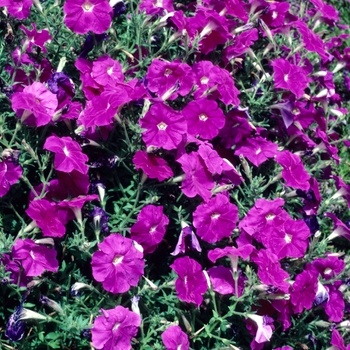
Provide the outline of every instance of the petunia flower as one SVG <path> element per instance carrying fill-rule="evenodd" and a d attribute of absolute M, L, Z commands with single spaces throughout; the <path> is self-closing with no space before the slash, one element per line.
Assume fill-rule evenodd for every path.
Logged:
<path fill-rule="evenodd" d="M 199 205 L 193 214 L 193 224 L 196 229 L 197 235 L 205 241 L 209 243 L 214 243 L 224 238 L 230 237 L 235 227 L 238 220 L 238 208 L 233 204 L 229 200 L 225 195 L 219 193 L 206 203 Z"/>
<path fill-rule="evenodd" d="M 23 171 L 21 167 L 14 162 L 10 160 L 6 159 L 2 159 L 4 160 L 0 162 L 0 197 L 4 196 L 10 189 L 10 186 L 16 183 L 17 183 L 21 176 Z"/>
<path fill-rule="evenodd" d="M 20 304 L 20 305 L 16 307 L 13 313 L 10 317 L 7 323 L 6 328 L 5 336 L 11 340 L 11 341 L 16 342 L 20 341 L 23 337 L 26 330 L 26 324 L 21 319 L 20 321 L 21 314 L 23 310 L 23 303 Z"/>
<path fill-rule="evenodd" d="M 306 76 L 304 70 L 300 67 L 296 65 L 291 64 L 285 59 L 280 58 L 272 61 L 272 66 L 274 70 L 274 77 L 275 87 L 285 89 L 290 91 L 295 94 L 297 98 L 301 98 L 304 94 L 304 90 L 308 85 L 309 80 Z"/>
<path fill-rule="evenodd" d="M 182 168 L 185 174 L 184 180 L 182 182 L 181 190 L 187 197 L 192 198 L 199 194 L 207 203 L 212 195 L 211 191 L 214 187 L 214 182 L 211 175 L 208 170 L 204 162 L 198 153 L 192 152 L 189 154 L 186 153 L 176 160 L 182 165 Z"/>
<path fill-rule="evenodd" d="M 200 264 L 194 260 L 186 256 L 182 258 L 177 258 L 174 262 L 170 267 L 174 270 L 177 275 L 179 276 L 175 283 L 175 288 L 178 294 L 179 299 L 188 303 L 194 303 L 198 307 L 202 303 L 203 299 L 202 295 L 207 291 L 208 285 Z"/>
<path fill-rule="evenodd" d="M 12 95 L 12 107 L 18 117 L 20 118 L 22 122 L 31 126 L 37 126 L 35 127 L 46 125 L 50 123 L 53 117 L 58 104 L 57 97 L 40 82 L 34 82 L 34 83 L 24 88 L 22 92 L 17 92 Z"/>
<path fill-rule="evenodd" d="M 191 90 L 193 86 L 194 82 L 194 76 L 191 67 L 188 65 L 179 61 L 168 62 L 161 60 L 153 59 L 151 64 L 148 68 L 146 76 L 147 84 L 147 88 L 152 92 L 156 93 L 160 97 L 178 85 L 178 89 L 170 96 L 170 99 L 175 99 L 179 95 L 184 96 L 188 94 Z"/>
<path fill-rule="evenodd" d="M 127 292 L 131 286 L 136 286 L 140 278 L 144 271 L 144 267 L 143 252 L 138 249 L 143 249 L 140 247 L 136 247 L 133 241 L 118 234 L 111 234 L 106 237 L 102 243 L 98 244 L 99 250 L 93 254 L 91 263 L 92 267 L 92 273 L 95 280 L 102 283 L 104 289 L 114 294 Z"/>
<path fill-rule="evenodd" d="M 289 289 L 289 283 L 285 281 L 289 276 L 287 272 L 282 269 L 277 256 L 271 252 L 264 249 L 261 249 L 257 255 L 251 260 L 258 265 L 258 275 L 261 281 L 265 284 L 273 286 L 278 288 L 283 292 L 287 293 Z"/>
<path fill-rule="evenodd" d="M 248 314 L 247 317 L 255 322 L 257 329 L 255 337 L 255 341 L 259 344 L 261 343 L 268 342 L 272 336 L 273 328 L 274 330 L 273 323 L 274 322 L 271 323 L 268 316 L 262 316 L 255 314 Z"/>
<path fill-rule="evenodd" d="M 16 284 L 21 287 L 26 287 L 31 278 L 27 278 L 25 272 L 21 266 L 20 262 L 15 260 L 12 260 L 10 255 L 8 254 L 2 254 L 1 258 L 0 259 L 0 265 L 3 265 L 6 272 L 10 272 L 10 276 L 7 280 L 6 282 L 8 282 L 12 284 Z"/>
<path fill-rule="evenodd" d="M 225 122 L 225 117 L 223 112 L 215 101 L 211 100 L 203 99 L 199 99 L 190 102 L 183 108 L 182 113 L 186 119 L 187 125 L 187 129 L 189 134 L 195 137 L 198 135 L 201 138 L 207 140 L 211 140 L 218 135 L 220 129 L 224 126 Z"/>
<path fill-rule="evenodd" d="M 112 12 L 114 11 L 107 0 L 67 0 L 63 8 L 65 16 L 64 18 L 64 22 L 69 29 L 78 34 L 85 34 L 90 31 L 96 34 L 102 34 L 110 27 L 112 20 Z"/>
<path fill-rule="evenodd" d="M 142 150 L 138 150 L 135 154 L 133 158 L 133 162 L 137 170 L 141 169 L 148 177 L 152 179 L 157 178 L 160 182 L 164 180 L 173 176 L 174 175 L 172 170 L 164 159 L 156 155 L 150 154 Z"/>
<path fill-rule="evenodd" d="M 318 272 L 317 272 L 307 266 L 301 273 L 296 276 L 295 281 L 291 287 L 290 298 L 295 313 L 301 313 L 304 308 L 308 310 L 311 309 L 314 300 L 316 296 L 318 285 Z"/>
<path fill-rule="evenodd" d="M 48 30 L 37 30 L 36 27 L 36 23 L 31 23 L 33 29 L 31 30 L 27 29 L 25 26 L 21 25 L 20 28 L 24 31 L 27 36 L 27 41 L 28 39 L 29 45 L 26 52 L 28 52 L 32 51 L 33 44 L 41 48 L 41 50 L 45 53 L 48 51 L 45 47 L 45 43 L 50 41 L 52 38 Z"/>
<path fill-rule="evenodd" d="M 27 238 L 23 240 L 18 238 L 12 248 L 12 256 L 14 260 L 20 261 L 27 276 L 33 277 L 41 275 L 45 271 L 58 272 L 58 262 L 56 258 L 57 251 L 47 247 L 43 245 L 37 244 L 33 241 Z"/>
<path fill-rule="evenodd" d="M 343 271 L 345 267 L 345 265 L 344 261 L 340 259 L 336 256 L 329 255 L 327 258 L 319 258 L 312 261 L 311 265 L 317 272 L 321 274 L 322 278 L 328 280 L 333 279 Z"/>
<path fill-rule="evenodd" d="M 188 337 L 181 329 L 179 326 L 170 326 L 161 335 L 164 346 L 165 344 L 166 350 L 188 350 L 190 349 Z"/>
<path fill-rule="evenodd" d="M 153 146 L 157 147 L 161 147 L 167 150 L 176 149 L 182 140 L 182 135 L 186 133 L 187 129 L 187 126 L 183 115 L 163 103 L 157 103 L 152 105 L 150 109 L 140 121 L 141 127 L 144 129 L 142 137 L 147 147 Z"/>
<path fill-rule="evenodd" d="M 294 188 L 299 189 L 306 191 L 310 188 L 310 183 L 307 181 L 311 178 L 305 169 L 303 163 L 301 159 L 298 155 L 294 154 L 289 151 L 285 150 L 277 153 L 276 160 L 283 168 L 282 175 L 283 179 L 286 181 L 286 185 Z"/>
<path fill-rule="evenodd" d="M 118 61 L 114 60 L 108 55 L 104 55 L 93 61 L 91 76 L 99 85 L 105 86 L 109 84 L 113 85 L 114 82 L 124 82 L 124 75 L 122 71 L 122 66 Z"/>
<path fill-rule="evenodd" d="M 347 346 L 345 346 L 344 340 L 339 332 L 336 328 L 333 328 L 332 332 L 332 336 L 330 344 L 331 344 L 335 347 L 332 347 L 332 349 L 337 350 L 350 350 L 350 344 Z"/>
<path fill-rule="evenodd" d="M 76 141 L 73 141 L 71 137 L 64 137 L 60 138 L 56 135 L 52 135 L 46 139 L 45 143 L 43 147 L 45 149 L 55 153 L 54 165 L 56 170 L 64 172 L 69 173 L 75 170 L 85 175 L 88 171 L 88 167 L 85 163 L 89 160 L 88 159 L 87 155 L 83 154 L 81 147 Z"/>
<path fill-rule="evenodd" d="M 9 14 L 14 17 L 21 20 L 22 19 L 26 19 L 30 14 L 30 9 L 34 1 L 30 0 L 0 0 L 0 7 L 6 6 Z"/>
<path fill-rule="evenodd" d="M 178 242 L 175 248 L 174 252 L 170 253 L 171 255 L 175 256 L 181 253 L 185 253 L 188 251 L 192 250 L 196 250 L 199 252 L 203 251 L 202 250 L 195 234 L 189 225 L 188 225 L 183 221 L 181 221 L 182 230 L 178 239 Z"/>
<path fill-rule="evenodd" d="M 31 201 L 27 210 L 26 211 L 27 215 L 33 220 L 38 227 L 42 230 L 43 236 L 48 237 L 63 237 L 66 231 L 65 222 L 61 221 L 58 215 L 58 208 L 56 204 L 52 203 L 45 199 L 40 199 Z"/>
<path fill-rule="evenodd" d="M 243 143 L 238 144 L 235 150 L 235 155 L 239 156 L 242 155 L 252 162 L 257 167 L 267 160 L 269 158 L 273 158 L 278 152 L 278 145 L 275 143 L 267 140 L 261 137 L 257 137 L 253 138 L 250 137 L 242 142 Z"/>
<path fill-rule="evenodd" d="M 224 51 L 224 54 L 228 61 L 230 61 L 234 58 L 239 56 L 242 55 L 248 51 L 250 47 L 254 44 L 254 41 L 258 40 L 258 31 L 255 27 L 242 33 L 235 37 L 234 40 L 233 45 L 228 46 Z"/>
<path fill-rule="evenodd" d="M 155 251 L 158 245 L 162 240 L 165 234 L 167 225 L 169 224 L 169 220 L 167 216 L 163 214 L 163 206 L 155 206 L 150 204 L 143 207 L 137 217 L 137 222 L 130 228 L 131 238 L 141 245 L 144 250 L 144 254 L 149 254 Z"/>
<path fill-rule="evenodd" d="M 115 308 L 106 310 L 100 309 L 102 315 L 97 317 L 94 321 L 93 327 L 91 330 L 93 347 L 100 350 L 131 350 L 131 339 L 136 336 L 141 322 L 141 317 L 137 314 L 120 305 Z"/>

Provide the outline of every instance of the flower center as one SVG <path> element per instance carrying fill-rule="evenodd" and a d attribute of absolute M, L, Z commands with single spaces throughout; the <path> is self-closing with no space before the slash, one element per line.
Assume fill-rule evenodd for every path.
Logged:
<path fill-rule="evenodd" d="M 35 260 L 35 256 L 33 251 L 31 249 L 30 253 L 30 257 L 31 256 L 33 260 Z"/>
<path fill-rule="evenodd" d="M 117 322 L 113 327 L 112 330 L 113 331 L 117 330 L 120 325 L 121 324 Z"/>
<path fill-rule="evenodd" d="M 324 270 L 324 274 L 328 274 L 327 275 L 331 274 L 332 270 L 329 268 L 328 268 Z"/>
<path fill-rule="evenodd" d="M 115 266 L 121 263 L 124 257 L 122 256 L 116 255 L 113 260 L 113 262 L 112 262 L 114 266 Z"/>
<path fill-rule="evenodd" d="M 275 19 L 277 18 L 278 14 L 278 12 L 277 11 L 273 11 L 272 14 L 272 18 Z"/>
<path fill-rule="evenodd" d="M 36 98 L 35 101 L 37 104 L 40 104 L 40 100 Z"/>
<path fill-rule="evenodd" d="M 155 7 L 159 8 L 163 7 L 163 1 L 162 0 L 158 0 L 152 5 Z"/>
<path fill-rule="evenodd" d="M 91 2 L 87 1 L 82 5 L 83 10 L 86 12 L 91 12 L 94 6 Z"/>
<path fill-rule="evenodd" d="M 288 80 L 288 74 L 285 74 L 284 77 L 284 81 L 287 82 Z"/>
<path fill-rule="evenodd" d="M 167 68 L 164 73 L 165 76 L 168 76 L 174 72 L 172 70 Z"/>
<path fill-rule="evenodd" d="M 272 214 L 274 213 L 270 213 L 265 216 L 265 217 L 267 221 L 273 220 L 274 219 L 276 215 Z"/>
<path fill-rule="evenodd" d="M 207 84 L 209 80 L 209 78 L 205 76 L 203 76 L 200 80 L 201 84 Z"/>
<path fill-rule="evenodd" d="M 157 126 L 159 130 L 161 130 L 165 131 L 168 125 L 163 122 L 162 122 L 157 125 Z"/>
<path fill-rule="evenodd" d="M 262 148 L 258 148 L 255 153 L 256 155 L 260 154 L 262 150 L 260 149 Z"/>
<path fill-rule="evenodd" d="M 201 121 L 206 121 L 208 119 L 207 115 L 203 114 L 201 114 L 200 113 L 199 118 Z"/>
<path fill-rule="evenodd" d="M 292 235 L 288 234 L 286 234 L 284 238 L 285 238 L 286 243 L 290 243 L 292 240 Z"/>
<path fill-rule="evenodd" d="M 216 219 L 221 215 L 218 213 L 213 213 L 211 216 L 211 218 Z"/>
<path fill-rule="evenodd" d="M 151 227 L 149 232 L 150 234 L 154 233 L 157 227 L 157 225 L 155 225 Z"/>
<path fill-rule="evenodd" d="M 295 116 L 296 115 L 300 114 L 300 112 L 299 108 L 294 108 L 293 110 L 292 108 L 292 112 Z"/>
<path fill-rule="evenodd" d="M 107 70 L 107 74 L 110 75 L 113 73 L 113 66 L 109 67 Z"/>
<path fill-rule="evenodd" d="M 64 154 L 68 157 L 70 154 L 66 146 L 63 148 L 63 150 Z"/>

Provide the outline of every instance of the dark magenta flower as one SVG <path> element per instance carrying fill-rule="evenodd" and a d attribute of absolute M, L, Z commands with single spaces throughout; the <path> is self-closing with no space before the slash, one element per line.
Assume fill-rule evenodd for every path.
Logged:
<path fill-rule="evenodd" d="M 201 138 L 207 140 L 211 140 L 218 135 L 220 129 L 224 126 L 225 122 L 225 117 L 223 112 L 215 101 L 211 100 L 203 99 L 199 99 L 190 102 L 183 108 L 182 113 L 185 118 L 187 122 L 187 129 L 189 134 L 195 137 L 198 135 Z"/>
<path fill-rule="evenodd" d="M 177 275 L 179 276 L 175 283 L 175 288 L 178 294 L 179 299 L 188 303 L 194 303 L 198 307 L 202 303 L 203 299 L 202 295 L 207 291 L 208 285 L 200 264 L 194 260 L 186 256 L 182 258 L 177 258 L 174 262 L 170 267 L 174 270 Z"/>
<path fill-rule="evenodd" d="M 63 237 L 66 231 L 65 222 L 61 221 L 58 215 L 58 208 L 56 204 L 52 203 L 45 199 L 39 199 L 31 201 L 27 210 L 26 211 L 27 215 L 33 220 L 34 220 L 37 226 L 42 230 L 43 236 L 50 237 Z"/>
<path fill-rule="evenodd" d="M 275 87 L 285 89 L 290 91 L 295 94 L 297 98 L 301 98 L 304 94 L 304 90 L 308 85 L 309 80 L 306 75 L 303 69 L 296 65 L 291 64 L 285 59 L 280 58 L 273 61 L 272 64 L 274 71 L 274 77 Z"/>
<path fill-rule="evenodd" d="M 288 219 L 280 226 L 275 228 L 271 225 L 267 230 L 267 231 L 262 237 L 262 241 L 266 248 L 273 252 L 280 259 L 287 257 L 294 258 L 298 258 L 303 257 L 307 248 L 309 244 L 308 239 L 310 235 L 310 230 L 303 220 L 296 220 Z"/>
<path fill-rule="evenodd" d="M 58 272 L 58 262 L 56 258 L 57 251 L 47 247 L 43 245 L 37 244 L 33 241 L 29 239 L 17 239 L 12 249 L 12 256 L 14 260 L 20 261 L 25 271 L 26 275 L 32 277 L 39 276 L 45 271 Z"/>
<path fill-rule="evenodd" d="M 26 19 L 30 14 L 30 9 L 34 1 L 30 0 L 0 0 L 0 7 L 2 7 L 6 6 L 7 8 L 8 13 L 12 16 L 18 19 Z"/>
<path fill-rule="evenodd" d="M 31 126 L 41 126 L 49 124 L 52 120 L 56 109 L 58 105 L 57 97 L 40 82 L 34 82 L 34 83 L 24 88 L 22 92 L 17 92 L 12 95 L 12 107 L 22 122 Z"/>
<path fill-rule="evenodd" d="M 9 282 L 12 284 L 16 284 L 21 287 L 25 287 L 28 283 L 30 279 L 26 275 L 19 261 L 12 260 L 9 254 L 2 254 L 1 258 L 0 259 L 0 264 L 4 266 L 5 270 L 5 271 L 9 271 L 11 273 L 9 278 L 6 283 Z"/>
<path fill-rule="evenodd" d="M 181 190 L 187 197 L 192 198 L 199 194 L 207 203 L 212 195 L 211 191 L 214 187 L 214 182 L 211 175 L 206 166 L 203 160 L 198 153 L 194 152 L 189 153 L 191 154 L 184 153 L 177 161 L 182 165 L 182 168 L 185 174 L 185 178 L 182 182 Z"/>
<path fill-rule="evenodd" d="M 165 94 L 173 89 L 178 86 L 175 92 L 171 94 L 170 99 L 175 99 L 179 95 L 184 96 L 188 94 L 191 90 L 194 84 L 194 76 L 192 70 L 192 68 L 188 65 L 179 61 L 168 62 L 156 59 L 153 59 L 152 64 L 148 67 L 148 71 L 146 77 L 147 83 L 147 87 L 150 91 L 155 93 L 161 98 Z"/>
<path fill-rule="evenodd" d="M 143 140 L 147 147 L 155 146 L 156 147 L 161 147 L 167 150 L 176 149 L 182 140 L 182 136 L 186 133 L 187 129 L 186 123 L 183 115 L 163 103 L 157 103 L 152 105 L 150 109 L 142 119 L 140 119 L 141 128 L 146 129 L 143 132 Z"/>
<path fill-rule="evenodd" d="M 27 39 L 29 43 L 29 45 L 27 49 L 27 52 L 32 51 L 33 44 L 41 48 L 44 53 L 48 52 L 47 51 L 44 44 L 52 39 L 52 38 L 48 30 L 38 30 L 36 29 L 36 25 L 35 23 L 31 23 L 33 29 L 31 30 L 27 29 L 23 24 L 20 28 L 24 31 L 27 36 Z"/>
<path fill-rule="evenodd" d="M 242 33 L 235 37 L 233 45 L 228 46 L 225 50 L 224 53 L 228 61 L 247 52 L 250 47 L 254 44 L 254 41 L 258 40 L 258 31 L 255 27 Z"/>
<path fill-rule="evenodd" d="M 118 61 L 114 60 L 108 55 L 105 55 L 100 57 L 93 62 L 91 76 L 99 85 L 104 86 L 108 85 L 108 84 L 112 85 L 116 82 L 124 82 L 124 75 L 122 71 L 122 66 Z"/>
<path fill-rule="evenodd" d="M 214 243 L 224 238 L 230 237 L 235 227 L 238 220 L 238 208 L 230 202 L 227 196 L 219 193 L 207 202 L 198 206 L 193 214 L 193 224 L 196 229 L 197 235 L 205 241 L 209 243 Z"/>
<path fill-rule="evenodd" d="M 91 263 L 93 276 L 95 280 L 102 283 L 104 289 L 114 294 L 127 292 L 131 286 L 136 286 L 141 276 L 144 272 L 144 264 L 142 248 L 139 246 L 137 247 L 131 239 L 123 237 L 119 234 L 111 234 L 106 237 L 102 243 L 98 244 L 99 250 L 93 254 Z"/>
<path fill-rule="evenodd" d="M 336 281 L 332 284 L 327 285 L 328 289 L 329 299 L 325 306 L 325 312 L 328 316 L 328 320 L 334 322 L 340 322 L 343 320 L 344 314 L 345 304 L 344 300 L 343 293 L 340 289 L 339 291 L 339 286 L 341 285 L 341 281 Z"/>
<path fill-rule="evenodd" d="M 21 166 L 17 165 L 16 162 L 11 161 L 11 159 L 4 159 L 0 164 L 0 197 L 4 196 L 10 189 L 11 185 L 17 183 L 21 176 L 23 171 L 22 170 Z"/>
<path fill-rule="evenodd" d="M 247 158 L 257 167 L 267 160 L 269 158 L 273 158 L 278 152 L 278 146 L 276 143 L 266 140 L 261 137 L 257 137 L 253 138 L 249 138 L 245 140 L 240 144 L 238 144 L 235 151 L 235 155 L 242 155 Z"/>
<path fill-rule="evenodd" d="M 350 350 L 350 344 L 347 346 L 345 346 L 344 340 L 337 329 L 335 328 L 333 328 L 332 332 L 332 336 L 330 344 L 334 345 L 336 350 Z"/>
<path fill-rule="evenodd" d="M 149 15 L 155 15 L 157 14 L 161 16 L 165 13 L 174 12 L 173 1 L 171 0 L 142 0 L 140 4 L 139 9 L 140 11 L 144 11 Z"/>
<path fill-rule="evenodd" d="M 329 255 L 327 258 L 320 258 L 313 260 L 311 264 L 314 269 L 315 269 L 321 274 L 322 278 L 328 280 L 333 279 L 344 270 L 345 266 L 345 264 L 343 260 L 341 260 L 336 256 Z"/>
<path fill-rule="evenodd" d="M 282 175 L 283 179 L 286 181 L 286 185 L 294 188 L 299 189 L 306 191 L 310 188 L 310 183 L 307 181 L 311 178 L 305 169 L 303 163 L 301 159 L 298 155 L 294 154 L 289 151 L 285 150 L 277 153 L 276 160 L 283 168 Z"/>
<path fill-rule="evenodd" d="M 340 220 L 339 220 L 335 214 L 326 212 L 324 215 L 332 219 L 334 223 L 334 229 L 332 233 L 327 238 L 327 240 L 331 240 L 337 237 L 343 237 L 348 239 L 349 241 L 350 239 L 350 228 L 344 223 Z"/>
<path fill-rule="evenodd" d="M 133 160 L 134 165 L 137 170 L 141 169 L 148 177 L 152 179 L 156 178 L 160 181 L 162 181 L 173 176 L 174 175 L 172 169 L 168 165 L 166 161 L 160 157 L 156 155 L 151 154 L 141 150 L 138 150 L 135 154 Z"/>
<path fill-rule="evenodd" d="M 164 346 L 165 344 L 166 350 L 190 350 L 188 336 L 183 332 L 179 326 L 170 326 L 161 335 Z"/>
<path fill-rule="evenodd" d="M 308 310 L 311 309 L 313 303 L 315 299 L 318 286 L 318 273 L 314 269 L 310 269 L 308 265 L 305 270 L 298 275 L 297 276 L 291 288 L 290 299 L 294 307 L 294 313 L 301 313 L 304 308 Z"/>
<path fill-rule="evenodd" d="M 137 335 L 138 329 L 141 323 L 141 317 L 137 314 L 120 305 L 115 308 L 106 310 L 102 309 L 99 311 L 103 314 L 94 320 L 93 328 L 91 330 L 93 347 L 100 350 L 131 350 L 131 339 Z"/>
<path fill-rule="evenodd" d="M 289 289 L 289 283 L 284 280 L 289 279 L 289 274 L 284 270 L 281 267 L 278 257 L 270 251 L 264 249 L 260 249 L 259 254 L 251 260 L 258 265 L 258 275 L 260 279 L 264 284 L 279 288 L 283 292 L 287 293 Z"/>
<path fill-rule="evenodd" d="M 81 147 L 76 141 L 73 141 L 71 137 L 64 137 L 60 138 L 55 135 L 52 135 L 46 139 L 45 143 L 43 147 L 45 149 L 55 153 L 54 165 L 56 170 L 64 172 L 69 173 L 75 170 L 85 175 L 88 171 L 88 167 L 86 163 L 88 159 L 87 155 L 83 154 Z"/>
<path fill-rule="evenodd" d="M 111 26 L 113 9 L 109 4 L 107 0 L 67 0 L 63 8 L 65 15 L 64 22 L 70 30 L 78 34 L 85 34 L 90 31 L 97 34 L 101 34 L 107 30 Z"/>
<path fill-rule="evenodd" d="M 131 238 L 142 246 L 144 250 L 144 254 L 149 254 L 155 251 L 158 245 L 162 240 L 165 234 L 167 225 L 169 224 L 169 220 L 166 215 L 163 214 L 163 206 L 146 205 L 142 209 L 138 215 L 136 223 L 130 228 Z"/>

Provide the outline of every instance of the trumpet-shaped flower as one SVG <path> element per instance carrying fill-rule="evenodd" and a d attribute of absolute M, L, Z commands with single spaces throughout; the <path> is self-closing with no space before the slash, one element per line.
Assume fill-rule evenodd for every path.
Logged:
<path fill-rule="evenodd" d="M 20 178 L 22 174 L 22 168 L 14 162 L 6 159 L 4 159 L 0 164 L 0 197 L 4 196 L 10 189 L 10 186 L 16 183 Z"/>
<path fill-rule="evenodd" d="M 142 248 L 135 246 L 133 241 L 118 234 L 112 234 L 107 236 L 102 243 L 98 244 L 100 250 L 94 253 L 92 257 L 92 273 L 95 280 L 99 282 L 102 282 L 104 289 L 114 294 L 127 292 L 131 286 L 136 286 L 140 278 L 144 271 L 144 264 Z"/>
<path fill-rule="evenodd" d="M 115 308 L 106 310 L 102 309 L 99 311 L 103 314 L 97 317 L 94 322 L 93 328 L 91 330 L 93 347 L 100 350 L 131 350 L 131 339 L 137 335 L 138 329 L 141 323 L 141 318 L 138 314 L 127 309 L 120 305 Z"/>
<path fill-rule="evenodd" d="M 206 279 L 203 272 L 200 264 L 194 260 L 186 256 L 186 257 L 176 259 L 170 267 L 174 270 L 179 277 L 175 283 L 175 288 L 178 294 L 179 299 L 188 303 L 194 303 L 198 307 L 202 303 L 203 299 L 202 295 L 206 292 L 207 288 L 208 288 Z"/>
<path fill-rule="evenodd" d="M 188 336 L 183 332 L 179 326 L 170 326 L 162 333 L 161 337 L 164 344 L 166 348 L 166 350 L 187 350 L 191 347 L 189 347 L 189 343 Z"/>
<path fill-rule="evenodd" d="M 26 275 L 32 277 L 41 275 L 45 271 L 58 272 L 58 262 L 56 258 L 56 251 L 47 247 L 43 245 L 37 244 L 33 241 L 29 239 L 17 239 L 12 249 L 12 256 L 14 260 L 20 261 L 25 271 Z"/>
<path fill-rule="evenodd" d="M 64 137 L 60 138 L 55 135 L 52 135 L 46 139 L 45 143 L 43 147 L 45 149 L 51 151 L 55 153 L 54 165 L 56 170 L 64 172 L 69 173 L 75 170 L 85 175 L 88 171 L 88 167 L 85 163 L 89 160 L 88 159 L 87 155 L 83 154 L 81 147 L 76 141 L 73 141 L 71 137 Z"/>
<path fill-rule="evenodd" d="M 96 34 L 101 34 L 107 30 L 111 25 L 113 9 L 112 8 L 107 0 L 67 0 L 63 8 L 65 15 L 64 22 L 69 29 L 78 34 L 85 34 L 90 31 Z"/>

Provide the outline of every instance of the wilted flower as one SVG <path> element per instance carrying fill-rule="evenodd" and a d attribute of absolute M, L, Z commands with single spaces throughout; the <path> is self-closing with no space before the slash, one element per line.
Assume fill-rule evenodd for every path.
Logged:
<path fill-rule="evenodd" d="M 181 223 L 182 229 L 176 246 L 174 252 L 170 253 L 171 255 L 175 256 L 181 253 L 185 253 L 188 250 L 196 250 L 199 252 L 203 251 L 202 250 L 199 243 L 197 238 L 190 226 L 188 225 L 183 221 Z"/>
<path fill-rule="evenodd" d="M 271 338 L 274 327 L 273 326 L 273 319 L 267 316 L 262 316 L 255 314 L 248 314 L 247 317 L 255 322 L 257 329 L 255 337 L 255 341 L 259 344 L 261 343 L 268 342 Z"/>
<path fill-rule="evenodd" d="M 131 341 L 132 337 L 136 336 L 139 327 L 141 323 L 141 319 L 139 315 L 134 312 L 129 311 L 128 309 L 118 305 L 116 308 L 107 310 L 102 309 L 99 311 L 103 314 L 95 319 L 93 328 L 91 329 L 93 346 L 97 349 L 109 350 L 114 349 L 127 350 L 131 349 Z"/>
<path fill-rule="evenodd" d="M 22 321 L 20 319 L 21 314 L 23 309 L 23 305 L 22 303 L 18 306 L 17 306 L 10 318 L 7 324 L 7 328 L 5 334 L 5 336 L 9 338 L 10 340 L 15 342 L 19 341 L 23 338 L 26 328 L 26 324 Z"/>

